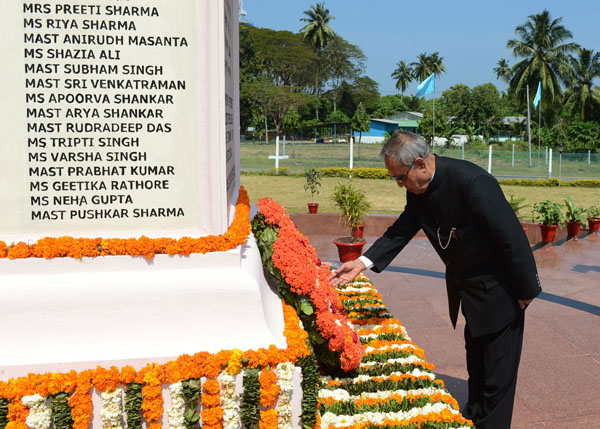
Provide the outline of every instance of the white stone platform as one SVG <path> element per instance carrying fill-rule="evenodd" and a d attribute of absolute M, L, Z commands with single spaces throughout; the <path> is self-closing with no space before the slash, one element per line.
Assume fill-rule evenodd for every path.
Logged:
<path fill-rule="evenodd" d="M 259 252 L 252 234 L 247 243 L 231 251 L 185 256 L 156 255 L 151 261 L 141 257 L 119 256 L 77 259 L 63 258 L 51 259 L 0 260 L 0 343 L 3 351 L 0 355 L 0 379 L 23 376 L 30 372 L 58 372 L 114 365 L 121 367 L 128 364 L 140 369 L 148 362 L 164 363 L 182 354 L 192 354 L 202 351 L 213 352 L 235 348 L 246 350 L 269 346 L 286 347 L 281 301 L 265 280 Z"/>

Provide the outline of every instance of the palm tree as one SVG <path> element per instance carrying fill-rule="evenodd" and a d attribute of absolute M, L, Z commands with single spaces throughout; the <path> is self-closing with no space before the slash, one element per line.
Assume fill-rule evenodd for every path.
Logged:
<path fill-rule="evenodd" d="M 509 82 L 512 70 L 508 63 L 506 59 L 500 59 L 497 64 L 497 66 L 493 70 L 496 75 L 497 79 L 500 79 L 506 83 L 508 83 Z"/>
<path fill-rule="evenodd" d="M 404 97 L 403 101 L 406 103 L 406 106 L 410 112 L 422 112 L 424 106 L 423 105 L 423 99 L 416 97 L 416 95 L 412 95 L 414 96 Z"/>
<path fill-rule="evenodd" d="M 593 90 L 593 79 L 600 76 L 600 52 L 595 53 L 590 49 L 580 49 L 578 58 L 571 56 L 570 61 L 574 74 L 572 84 L 567 92 L 567 100 L 573 101 L 576 107 L 580 112 L 582 121 L 588 121 L 589 119 L 592 102 L 600 102 L 600 98 Z"/>
<path fill-rule="evenodd" d="M 440 57 L 438 51 L 428 56 L 426 51 L 425 53 L 417 55 L 417 61 L 413 63 L 410 63 L 414 70 L 413 74 L 414 78 L 422 82 L 426 79 L 433 73 L 438 77 L 439 77 L 446 72 L 446 67 L 443 62 L 444 57 Z"/>
<path fill-rule="evenodd" d="M 428 57 L 429 66 L 431 70 L 431 73 L 434 73 L 436 77 L 440 77 L 442 73 L 446 73 L 446 68 L 444 64 L 443 63 L 443 57 L 439 57 L 439 52 L 435 52 Z"/>
<path fill-rule="evenodd" d="M 397 67 L 391 75 L 392 79 L 396 79 L 396 89 L 400 89 L 404 95 L 404 93 L 413 79 L 413 69 L 404 61 L 400 61 L 397 63 Z"/>
<path fill-rule="evenodd" d="M 320 60 L 322 50 L 335 35 L 334 31 L 328 24 L 334 17 L 330 15 L 329 10 L 325 8 L 324 3 L 317 3 L 316 5 L 312 5 L 309 10 L 303 12 L 306 17 L 299 19 L 307 23 L 300 31 L 303 35 L 303 39 L 308 41 L 311 45 L 319 58 L 316 63 L 315 86 L 314 93 L 317 99 L 316 119 L 318 120 L 318 110 L 319 88 L 320 84 L 319 80 Z"/>
<path fill-rule="evenodd" d="M 562 17 L 552 20 L 549 12 L 545 9 L 542 13 L 529 16 L 527 22 L 516 27 L 515 34 L 519 39 L 512 39 L 507 42 L 507 48 L 513 50 L 513 55 L 518 58 L 525 58 L 513 67 L 513 74 L 509 83 L 521 99 L 525 99 L 524 88 L 529 84 L 530 88 L 535 88 L 540 81 L 545 102 L 552 103 L 561 95 L 561 83 L 567 83 L 571 73 L 569 65 L 569 53 L 576 51 L 579 46 L 575 43 L 562 43 L 566 40 L 572 38 L 572 33 L 560 24 Z"/>

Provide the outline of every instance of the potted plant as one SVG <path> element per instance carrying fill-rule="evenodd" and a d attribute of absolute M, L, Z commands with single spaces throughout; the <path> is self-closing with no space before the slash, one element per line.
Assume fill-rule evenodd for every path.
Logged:
<path fill-rule="evenodd" d="M 359 232 L 359 228 L 362 224 L 363 218 L 371 208 L 371 204 L 367 199 L 365 194 L 361 189 L 355 188 L 351 182 L 339 183 L 335 186 L 332 199 L 340 214 L 340 221 L 350 228 L 350 237 L 341 237 L 333 240 L 337 247 L 341 262 L 353 260 L 362 255 L 362 249 L 366 241 L 362 236 L 362 231 Z"/>
<path fill-rule="evenodd" d="M 563 225 L 564 221 L 564 216 L 561 209 L 563 206 L 545 199 L 544 201 L 534 204 L 533 208 L 532 219 L 534 222 L 539 220 L 539 223 L 542 235 L 542 241 L 547 242 L 551 242 L 554 240 L 556 231 L 559 225 Z"/>
<path fill-rule="evenodd" d="M 600 228 L 600 207 L 594 205 L 594 206 L 589 207 L 586 211 L 588 215 L 588 224 L 590 233 L 597 233 Z"/>
<path fill-rule="evenodd" d="M 586 211 L 581 207 L 576 206 L 570 197 L 567 197 L 565 200 L 566 213 L 567 229 L 568 235 L 571 236 L 577 237 L 579 233 L 583 219 L 584 219 L 583 214 Z"/>
<path fill-rule="evenodd" d="M 521 216 L 519 216 L 519 212 L 523 209 L 532 205 L 528 204 L 523 204 L 526 198 L 525 197 L 515 198 L 513 194 L 510 194 L 510 200 L 508 201 L 516 216 L 519 220 L 521 220 Z M 523 230 L 526 231 L 528 230 L 528 226 L 523 226 Z"/>
<path fill-rule="evenodd" d="M 318 203 L 314 203 L 314 195 L 319 193 L 318 189 L 321 185 L 322 173 L 313 167 L 309 169 L 305 170 L 305 176 L 306 182 L 304 186 L 304 190 L 306 191 L 310 190 L 311 194 L 311 203 L 308 203 L 308 209 L 310 214 L 316 214 L 318 209 Z"/>

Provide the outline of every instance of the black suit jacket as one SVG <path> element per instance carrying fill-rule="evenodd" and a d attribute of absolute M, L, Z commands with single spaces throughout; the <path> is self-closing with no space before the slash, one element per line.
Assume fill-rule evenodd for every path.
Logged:
<path fill-rule="evenodd" d="M 532 251 L 521 225 L 507 201 L 497 181 L 483 169 L 469 162 L 445 157 L 436 156 L 436 168 L 434 177 L 425 193 L 418 195 L 407 192 L 407 204 L 404 211 L 394 223 L 364 254 L 374 263 L 373 270 L 379 272 L 384 270 L 419 230 L 423 230 L 446 266 L 446 279 L 450 317 L 455 327 L 461 300 L 463 313 L 472 336 L 479 336 L 498 331 L 516 318 L 520 311 L 517 299 L 534 299 L 541 291 L 536 266 Z"/>

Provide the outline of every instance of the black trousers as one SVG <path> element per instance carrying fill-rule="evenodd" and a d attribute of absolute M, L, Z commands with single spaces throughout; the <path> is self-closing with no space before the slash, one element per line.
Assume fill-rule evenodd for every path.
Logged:
<path fill-rule="evenodd" d="M 511 424 L 518 369 L 522 347 L 524 324 L 524 310 L 519 317 L 498 332 L 478 337 L 472 337 L 469 332 L 468 326 L 465 327 L 465 341 L 468 375 L 468 402 L 463 411 L 464 418 L 472 419 L 477 429 L 509 429 Z"/>

